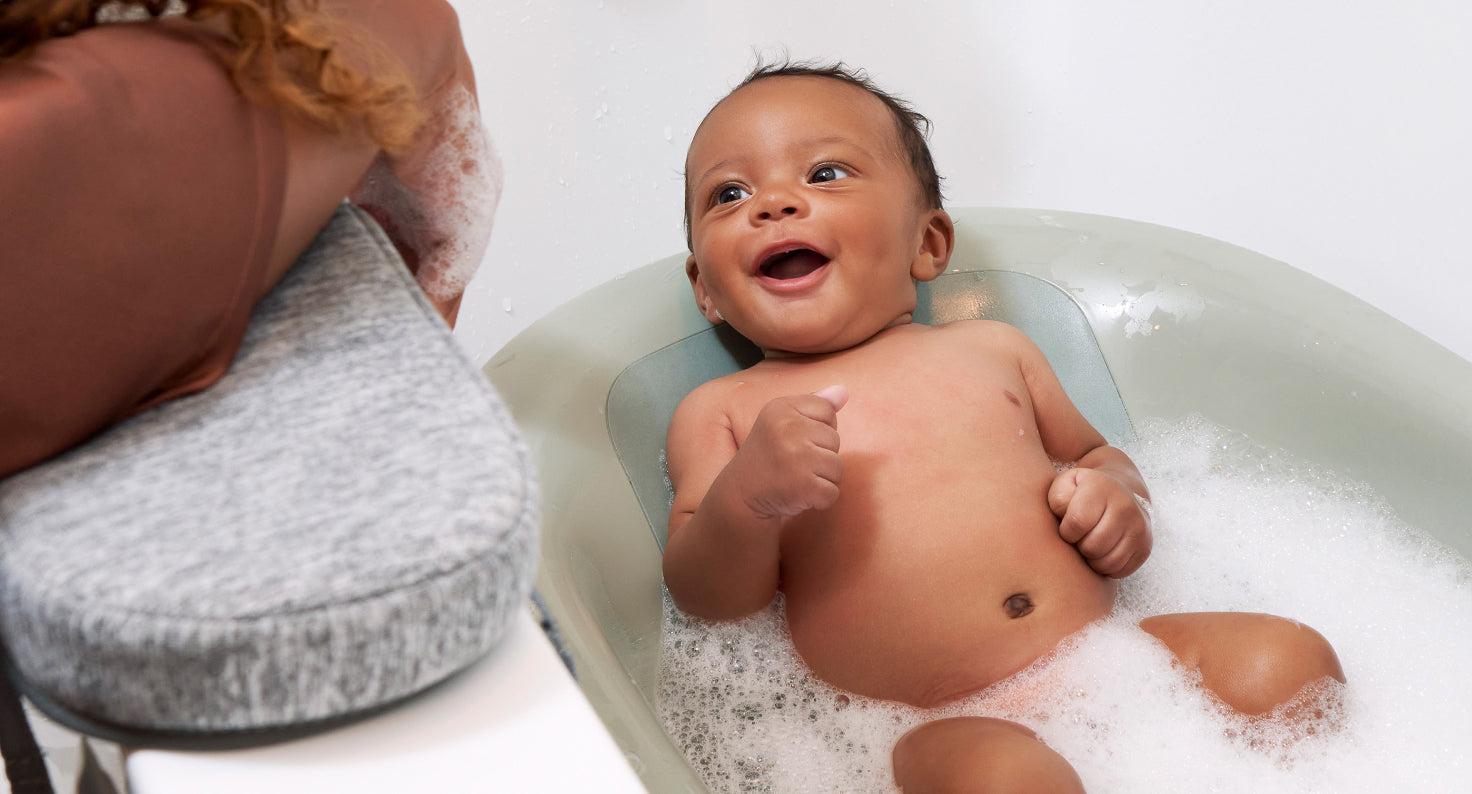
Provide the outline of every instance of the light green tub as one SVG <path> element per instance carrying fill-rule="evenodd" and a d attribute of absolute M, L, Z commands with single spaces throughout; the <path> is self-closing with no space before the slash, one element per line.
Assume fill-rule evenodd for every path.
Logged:
<path fill-rule="evenodd" d="M 1472 558 L 1472 364 L 1356 298 L 1290 267 L 1236 246 L 1167 228 L 1113 218 L 1070 213 L 973 208 L 952 210 L 958 233 L 952 269 L 924 291 L 918 317 L 939 321 L 980 314 L 1016 323 L 1041 345 L 1076 403 L 1104 434 L 1116 442 L 1131 433 L 1129 416 L 1175 418 L 1195 414 L 1370 484 L 1406 520 Z M 493 357 L 484 370 L 505 397 L 541 466 L 544 501 L 542 560 L 537 582 L 577 667 L 581 687 L 651 792 L 706 791 L 659 723 L 655 707 L 662 610 L 660 559 L 668 503 L 659 465 L 665 424 L 685 389 L 734 368 L 750 353 L 695 312 L 681 254 L 652 264 L 590 291 L 539 320 Z"/>

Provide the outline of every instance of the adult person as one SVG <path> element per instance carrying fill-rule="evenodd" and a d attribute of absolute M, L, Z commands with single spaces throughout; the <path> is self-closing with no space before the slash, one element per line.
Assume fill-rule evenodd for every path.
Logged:
<path fill-rule="evenodd" d="M 0 479 L 56 455 L 136 412 L 210 386 L 228 370 L 256 303 L 302 253 L 346 196 L 378 218 L 436 307 L 452 325 L 465 284 L 484 252 L 500 185 L 499 164 L 481 128 L 473 74 L 453 8 L 442 0 L 6 0 L 0 3 Z"/>

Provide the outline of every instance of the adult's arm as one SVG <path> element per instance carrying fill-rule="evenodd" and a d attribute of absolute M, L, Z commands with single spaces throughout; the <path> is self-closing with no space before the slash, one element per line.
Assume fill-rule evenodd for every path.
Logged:
<path fill-rule="evenodd" d="M 343 197 L 350 196 L 378 219 L 439 311 L 453 324 L 463 290 L 483 256 L 500 190 L 500 165 L 481 127 L 473 72 L 454 9 L 444 0 L 335 0 L 321 9 L 342 19 L 403 64 L 422 99 L 428 119 L 410 149 L 397 155 L 385 154 L 361 132 L 346 138 L 287 117 L 288 169 L 282 223 L 272 258 L 272 273 L 278 277 L 310 242 Z M 343 45 L 350 62 L 366 67 L 375 53 L 349 40 Z"/>

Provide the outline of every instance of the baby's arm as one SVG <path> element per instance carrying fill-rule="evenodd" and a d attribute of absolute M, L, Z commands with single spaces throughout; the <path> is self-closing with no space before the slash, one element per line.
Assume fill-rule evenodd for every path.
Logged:
<path fill-rule="evenodd" d="M 1139 470 L 1124 452 L 1107 444 L 1102 435 L 1083 417 L 1069 399 L 1042 352 L 1019 331 L 1014 338 L 1024 378 L 1027 384 L 1044 450 L 1056 461 L 1072 465 L 1055 476 L 1048 493 L 1049 506 L 1060 519 L 1059 535 L 1076 547 L 1096 573 L 1120 579 L 1136 571 L 1148 558 L 1153 542 L 1147 509 L 1149 494 Z"/>
<path fill-rule="evenodd" d="M 733 619 L 755 612 L 768 604 L 779 586 L 780 536 L 785 519 L 811 509 L 825 509 L 837 498 L 841 464 L 838 457 L 837 411 L 847 397 L 838 386 L 816 394 L 777 398 L 762 409 L 743 443 L 738 448 L 729 414 L 720 403 L 721 389 L 707 386 L 689 395 L 676 410 L 667 439 L 667 463 L 674 493 L 663 565 L 665 581 L 676 604 L 685 612 L 712 619 Z"/>

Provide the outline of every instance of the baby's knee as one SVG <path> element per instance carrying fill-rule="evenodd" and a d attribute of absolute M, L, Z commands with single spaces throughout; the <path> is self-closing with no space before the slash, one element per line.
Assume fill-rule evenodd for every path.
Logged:
<path fill-rule="evenodd" d="M 940 720 L 917 727 L 901 738 L 893 750 L 895 780 L 904 794 L 1081 794 L 1084 788 L 1075 771 L 1060 755 L 1044 744 L 1027 728 L 1004 720 L 964 717 Z"/>
<path fill-rule="evenodd" d="M 1291 700 L 1306 687 L 1328 678 L 1344 683 L 1345 676 L 1336 652 L 1330 643 L 1315 629 L 1291 620 L 1264 616 L 1259 642 L 1248 649 L 1242 674 L 1248 679 L 1246 683 L 1262 693 L 1255 710 L 1242 709 L 1245 714 L 1262 714 Z"/>
<path fill-rule="evenodd" d="M 1322 634 L 1302 623 L 1269 615 L 1240 613 L 1203 613 L 1162 616 L 1141 621 L 1141 627 L 1165 643 L 1184 665 L 1198 670 L 1206 687 L 1237 711 L 1252 716 L 1263 715 L 1290 701 L 1306 687 L 1330 677 L 1342 683 L 1346 680 L 1336 652 Z"/>

